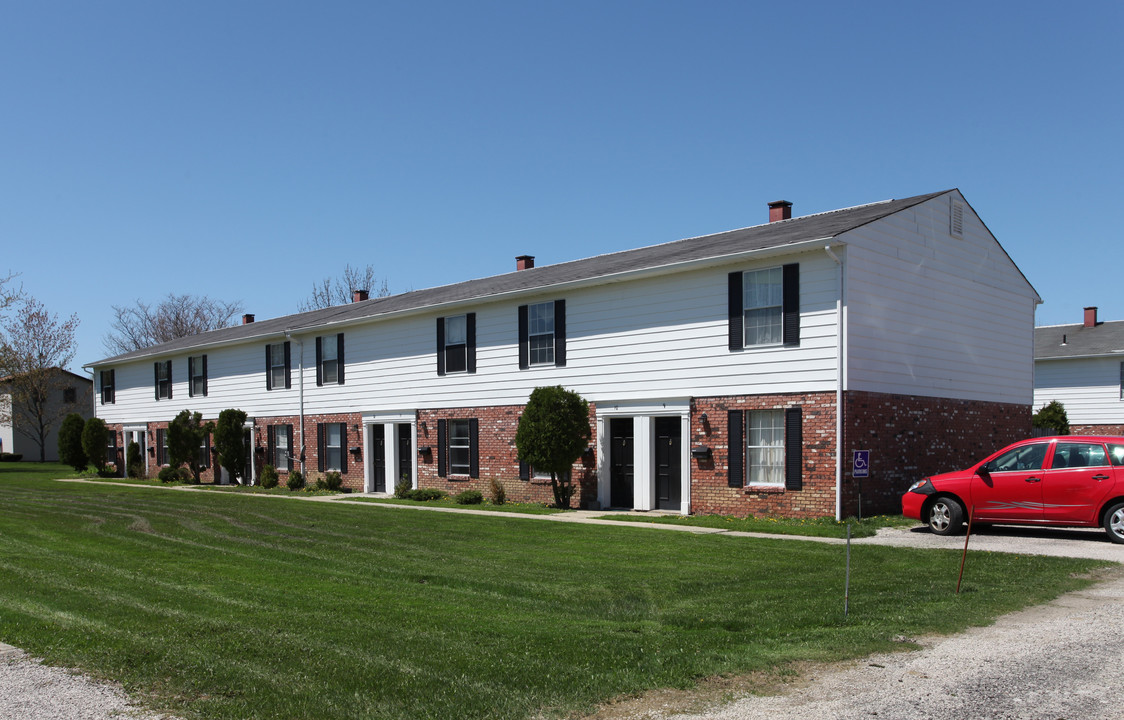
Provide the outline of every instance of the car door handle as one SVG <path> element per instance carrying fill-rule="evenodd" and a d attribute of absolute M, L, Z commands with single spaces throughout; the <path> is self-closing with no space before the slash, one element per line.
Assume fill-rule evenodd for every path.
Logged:
<path fill-rule="evenodd" d="M 1029 483 L 1036 483 L 1041 481 L 1041 479 L 1037 477 L 1029 477 L 1024 480 Z"/>
<path fill-rule="evenodd" d="M 1093 476 L 1093 479 L 1099 482 L 1100 481 L 1105 480 L 1110 478 L 1106 475 L 1102 474 L 1098 474 Z"/>

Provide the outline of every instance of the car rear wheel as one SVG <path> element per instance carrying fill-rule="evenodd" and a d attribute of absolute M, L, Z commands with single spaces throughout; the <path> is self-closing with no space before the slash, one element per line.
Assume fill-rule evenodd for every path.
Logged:
<path fill-rule="evenodd" d="M 958 533 L 963 523 L 963 510 L 958 502 L 948 497 L 938 497 L 930 504 L 927 516 L 927 523 L 932 533 L 943 536 L 952 535 Z M 1124 503 L 1121 507 L 1122 516 L 1124 514 Z"/>
<path fill-rule="evenodd" d="M 1116 543 L 1124 543 L 1124 503 L 1117 503 L 1109 508 L 1105 513 L 1103 522 L 1103 526 L 1110 540 Z"/>

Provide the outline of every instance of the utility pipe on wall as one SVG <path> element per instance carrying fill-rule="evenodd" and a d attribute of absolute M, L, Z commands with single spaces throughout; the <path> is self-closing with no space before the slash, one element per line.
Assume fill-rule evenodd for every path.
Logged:
<path fill-rule="evenodd" d="M 291 331 L 286 331 L 285 336 L 287 340 L 295 340 L 298 347 L 298 363 L 299 415 L 300 449 L 299 456 L 300 468 L 302 475 L 306 475 L 305 460 L 304 406 L 304 375 L 303 352 L 303 340 L 292 338 Z"/>
<path fill-rule="evenodd" d="M 835 471 L 836 489 L 836 507 L 835 516 L 837 521 L 842 521 L 842 489 L 844 448 L 843 443 L 843 393 L 845 378 L 844 366 L 845 360 L 844 330 L 845 326 L 843 313 L 845 308 L 844 295 L 844 273 L 843 262 L 830 245 L 825 245 L 824 250 L 838 266 L 838 292 L 836 304 L 837 366 L 836 404 L 836 467 Z"/>

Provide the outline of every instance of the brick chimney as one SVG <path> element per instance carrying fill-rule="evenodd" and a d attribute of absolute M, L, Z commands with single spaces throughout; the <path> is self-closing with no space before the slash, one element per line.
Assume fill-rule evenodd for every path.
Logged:
<path fill-rule="evenodd" d="M 242 316 L 242 325 L 253 323 L 255 320 L 255 315 L 248 313 Z"/>
<path fill-rule="evenodd" d="M 359 302 L 364 301 L 369 299 L 369 291 L 365 289 L 354 289 L 353 292 L 353 302 Z"/>
<path fill-rule="evenodd" d="M 769 223 L 774 222 L 791 219 L 791 213 L 792 203 L 785 200 L 779 200 L 768 203 L 769 209 Z"/>
<path fill-rule="evenodd" d="M 517 270 L 518 271 L 534 268 L 534 256 L 526 255 L 516 256 Z"/>
<path fill-rule="evenodd" d="M 1098 308 L 1095 306 L 1084 308 L 1084 327 L 1089 328 L 1095 327 L 1098 323 L 1097 316 Z"/>

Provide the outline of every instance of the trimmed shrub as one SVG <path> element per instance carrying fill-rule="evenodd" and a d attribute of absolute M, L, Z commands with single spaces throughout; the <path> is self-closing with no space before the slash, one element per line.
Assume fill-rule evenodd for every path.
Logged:
<path fill-rule="evenodd" d="M 76 472 L 83 472 L 87 469 L 88 461 L 86 454 L 82 446 L 82 433 L 85 426 L 85 420 L 79 413 L 69 413 L 63 421 L 58 432 L 58 448 L 60 461 L 74 468 Z"/>
<path fill-rule="evenodd" d="M 12 453 L 2 452 L 0 455 L 0 462 L 17 462 L 21 461 L 23 456 L 22 453 Z"/>
<path fill-rule="evenodd" d="M 81 437 L 82 447 L 90 463 L 94 465 L 99 475 L 105 470 L 107 462 L 108 428 L 106 424 L 101 418 L 94 417 L 86 420 Z"/>
<path fill-rule="evenodd" d="M 268 464 L 264 466 L 260 479 L 260 483 L 263 488 L 271 489 L 277 487 L 279 483 L 279 476 L 274 466 Z"/>
<path fill-rule="evenodd" d="M 407 478 L 402 478 L 395 484 L 394 497 L 401 499 L 407 499 L 412 490 L 412 484 Z"/>
<path fill-rule="evenodd" d="M 158 473 L 157 477 L 160 481 L 165 483 L 176 482 L 184 482 L 187 478 L 187 473 L 181 468 L 177 468 L 169 466 L 164 466 Z"/>
<path fill-rule="evenodd" d="M 287 488 L 292 491 L 299 490 L 305 487 L 305 479 L 302 473 L 299 470 L 295 469 L 290 472 L 286 484 Z"/>
<path fill-rule="evenodd" d="M 483 496 L 480 491 L 469 489 L 461 492 L 454 496 L 454 500 L 457 504 L 464 505 L 469 505 L 482 504 L 483 500 Z"/>
<path fill-rule="evenodd" d="M 504 505 L 506 502 L 506 491 L 502 483 L 497 478 L 491 478 L 489 484 L 491 495 L 491 502 L 495 505 Z"/>
<path fill-rule="evenodd" d="M 142 452 L 139 443 L 133 441 L 128 444 L 126 456 L 126 473 L 128 477 L 135 479 L 139 479 L 143 477 L 145 468 L 142 458 Z"/>
<path fill-rule="evenodd" d="M 410 490 L 405 496 L 406 499 L 425 502 L 444 499 L 448 497 L 448 493 L 442 490 L 430 488 L 418 488 L 420 489 Z"/>
<path fill-rule="evenodd" d="M 1032 418 L 1032 427 L 1046 429 L 1057 435 L 1070 435 L 1068 416 L 1063 404 L 1056 399 L 1041 408 Z"/>
<path fill-rule="evenodd" d="M 332 491 L 340 491 L 342 486 L 342 477 L 339 472 L 331 471 L 324 476 L 325 489 Z"/>

